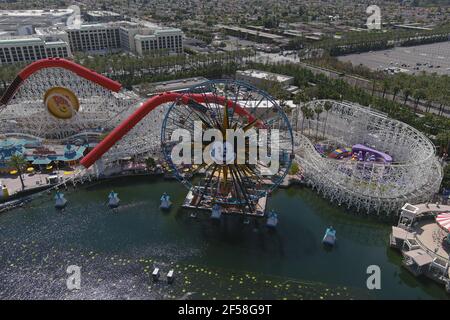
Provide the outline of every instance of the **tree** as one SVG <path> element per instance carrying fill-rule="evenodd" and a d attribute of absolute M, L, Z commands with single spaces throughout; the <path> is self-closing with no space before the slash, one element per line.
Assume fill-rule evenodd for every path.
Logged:
<path fill-rule="evenodd" d="M 445 189 L 450 189 L 450 165 L 446 165 L 444 168 L 444 176 L 443 180 L 442 185 Z"/>
<path fill-rule="evenodd" d="M 150 157 L 145 160 L 147 168 L 152 169 L 150 168 L 154 168 L 156 165 L 156 160 L 155 162 L 154 158 Z"/>
<path fill-rule="evenodd" d="M 441 154 L 444 152 L 448 153 L 450 150 L 450 131 L 444 131 L 437 134 L 435 140 L 436 144 L 440 147 Z"/>
<path fill-rule="evenodd" d="M 406 105 L 407 102 L 409 97 L 410 96 L 412 92 L 411 89 L 407 88 L 403 90 L 403 93 L 404 101 L 403 105 Z"/>
<path fill-rule="evenodd" d="M 304 129 L 304 122 L 307 117 L 309 120 L 308 116 L 310 111 L 307 105 L 302 105 L 300 109 L 302 113 L 302 119 L 301 132 L 303 135 Z"/>
<path fill-rule="evenodd" d="M 22 175 L 23 173 L 26 169 L 28 163 L 24 157 L 24 156 L 17 154 L 13 154 L 7 163 L 8 167 L 14 168 L 18 173 L 21 182 L 22 190 L 24 190 L 25 186 Z"/>
<path fill-rule="evenodd" d="M 382 96 L 383 100 L 385 97 L 385 95 L 390 86 L 389 80 L 388 79 L 384 79 L 382 83 L 382 90 L 383 88 Z"/>
<path fill-rule="evenodd" d="M 323 133 L 323 137 L 325 137 L 325 134 L 327 123 L 328 114 L 332 107 L 332 103 L 328 101 L 326 101 L 324 105 L 324 109 L 326 112 L 325 124 L 324 126 Z"/>
<path fill-rule="evenodd" d="M 299 107 L 300 104 L 300 108 L 303 108 L 303 103 L 307 101 L 307 98 L 304 92 L 303 91 L 299 91 L 294 95 L 293 99 L 293 103 L 296 105 L 297 109 L 296 107 L 297 112 L 296 113 L 295 126 L 295 130 L 298 131 L 298 119 L 299 111 L 298 113 Z M 302 119 L 302 134 L 303 132 L 303 128 L 304 116 Z"/>
<path fill-rule="evenodd" d="M 314 110 L 313 110 L 308 107 L 306 107 L 305 110 L 305 116 L 307 120 L 308 118 L 308 133 L 310 136 L 311 132 L 311 120 L 313 119 L 314 115 Z"/>
<path fill-rule="evenodd" d="M 395 101 L 397 94 L 400 92 L 401 88 L 399 85 L 394 85 L 393 90 L 392 88 L 393 92 L 393 96 L 392 101 Z"/>
<path fill-rule="evenodd" d="M 293 161 L 290 169 L 289 172 L 290 175 L 296 175 L 300 170 L 299 166 L 297 162 Z"/>
<path fill-rule="evenodd" d="M 414 110 L 415 114 L 417 112 L 417 108 L 420 101 L 421 100 L 426 98 L 426 95 L 424 91 L 425 90 L 419 89 L 415 91 L 414 94 L 415 101 Z"/>
<path fill-rule="evenodd" d="M 317 115 L 316 124 L 316 139 L 318 139 L 318 131 L 320 115 L 323 111 L 323 109 L 321 105 L 317 104 L 314 109 L 314 111 Z"/>

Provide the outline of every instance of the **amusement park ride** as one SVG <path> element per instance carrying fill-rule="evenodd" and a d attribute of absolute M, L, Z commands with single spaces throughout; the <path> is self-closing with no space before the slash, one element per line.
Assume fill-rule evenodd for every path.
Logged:
<path fill-rule="evenodd" d="M 117 127 L 86 156 L 80 163 L 86 167 L 90 167 L 108 150 L 119 141 L 148 114 L 162 104 L 171 103 L 162 122 L 161 146 L 164 157 L 175 175 L 189 190 L 184 206 L 190 208 L 211 210 L 215 205 L 219 205 L 224 213 L 237 213 L 264 216 L 267 196 L 281 183 L 288 172 L 293 156 L 293 136 L 287 117 L 276 102 L 265 93 L 245 83 L 228 80 L 217 80 L 207 82 L 192 88 L 189 92 L 181 94 L 169 92 L 158 95 L 148 100 L 137 110 Z M 272 159 L 277 165 L 277 171 L 265 176 L 268 167 L 261 162 L 253 163 L 248 162 L 249 142 L 254 137 L 249 134 L 242 150 L 238 148 L 238 144 L 234 144 L 234 149 L 226 151 L 228 141 L 219 147 L 214 140 L 201 143 L 201 153 L 217 151 L 218 155 L 209 163 L 204 160 L 200 163 L 195 163 L 195 155 L 191 152 L 186 162 L 176 163 L 173 159 L 173 151 L 178 142 L 172 139 L 177 129 L 185 129 L 193 138 L 196 134 L 194 129 L 196 122 L 201 124 L 202 130 L 215 129 L 225 137 L 229 129 L 245 132 L 255 129 L 252 133 L 257 136 L 259 130 L 263 129 L 270 133 L 276 129 L 279 133 L 277 141 L 269 141 L 267 147 L 271 153 L 270 145 L 276 144 L 279 151 L 277 159 Z M 238 153 L 243 153 L 246 159 L 243 164 L 238 162 Z"/>
<path fill-rule="evenodd" d="M 79 137 L 84 138 L 87 145 L 100 141 L 80 162 L 87 169 L 95 163 L 101 172 L 119 158 L 113 154 L 144 157 L 150 154 L 161 153 L 174 174 L 189 190 L 184 206 L 192 208 L 210 209 L 215 205 L 219 205 L 224 213 L 239 213 L 257 215 L 264 215 L 266 198 L 282 181 L 287 174 L 293 158 L 293 136 L 288 119 L 276 101 L 266 93 L 245 83 L 228 80 L 211 81 L 195 87 L 185 93 L 168 92 L 154 96 L 139 106 L 136 97 L 121 90 L 120 84 L 74 63 L 63 59 L 46 59 L 31 64 L 20 73 L 1 99 L 0 115 L 6 124 L 0 129 L 3 134 L 23 134 L 54 141 L 65 141 Z M 250 135 L 246 137 L 244 147 L 238 150 L 237 146 L 226 155 L 220 153 L 227 147 L 226 142 L 217 149 L 217 143 L 213 140 L 201 143 L 201 153 L 210 148 L 217 152 L 213 163 L 176 163 L 171 156 L 175 144 L 171 137 L 177 129 L 185 129 L 194 136 L 194 122 L 200 122 L 202 130 L 217 129 L 225 138 L 228 130 L 239 130 L 257 135 L 259 130 L 263 129 L 270 134 L 274 130 L 280 130 L 277 141 L 268 141 L 268 154 L 272 154 L 270 144 L 276 143 L 280 153 L 270 161 L 276 162 L 277 171 L 267 175 L 267 164 L 246 162 L 238 163 L 238 152 L 248 156 L 250 139 L 255 138 Z M 91 136 L 97 132 L 97 139 L 93 141 Z M 161 110 L 154 110 L 161 105 Z M 106 137 L 100 136 L 107 133 Z"/>
<path fill-rule="evenodd" d="M 283 182 L 294 160 L 301 169 L 303 182 L 334 203 L 359 211 L 378 214 L 398 212 L 405 202 L 415 203 L 429 201 L 438 190 L 442 179 L 442 169 L 435 155 L 435 148 L 428 138 L 410 126 L 370 109 L 348 102 L 328 100 L 315 100 L 305 104 L 304 109 L 327 111 L 323 116 L 304 117 L 299 106 L 288 111 L 291 122 L 275 100 L 266 93 L 245 83 L 232 80 L 213 80 L 198 85 L 183 93 L 169 92 L 156 95 L 143 102 L 133 93 L 122 89 L 120 84 L 73 62 L 62 59 L 45 59 L 33 63 L 20 72 L 0 100 L 0 137 L 32 137 L 50 144 L 64 144 L 80 141 L 89 151 L 80 162 L 79 171 L 84 174 L 106 175 L 120 165 L 121 160 L 127 158 L 142 161 L 150 157 L 164 159 L 173 174 L 188 190 L 184 207 L 213 210 L 213 216 L 220 216 L 221 212 L 260 216 L 265 214 L 267 196 Z M 200 152 L 214 161 L 198 160 L 195 152 L 182 152 L 183 162 L 173 161 L 178 147 L 176 133 L 183 129 L 192 137 L 195 151 L 196 124 L 200 124 L 200 134 L 203 138 L 207 130 L 215 130 L 226 139 L 229 129 L 249 134 L 243 144 L 230 144 L 210 139 L 200 139 Z M 265 145 L 258 145 L 258 150 L 265 147 L 271 163 L 261 161 L 238 161 L 243 154 L 246 160 L 251 150 L 249 142 L 264 131 L 271 137 Z M 332 146 L 336 150 L 327 156 L 322 153 L 323 146 Z M 277 218 L 274 212 L 268 215 L 276 225 Z M 272 132 L 279 132 L 272 142 Z M 276 170 L 268 170 L 275 164 Z"/>
<path fill-rule="evenodd" d="M 20 72 L 0 99 L 0 113 L 2 121 L 1 133 L 17 133 L 30 135 L 42 139 L 61 141 L 81 136 L 100 135 L 111 130 L 120 120 L 138 101 L 137 95 L 121 90 L 121 84 L 70 61 L 62 59 L 44 59 L 33 63 L 26 67 Z"/>

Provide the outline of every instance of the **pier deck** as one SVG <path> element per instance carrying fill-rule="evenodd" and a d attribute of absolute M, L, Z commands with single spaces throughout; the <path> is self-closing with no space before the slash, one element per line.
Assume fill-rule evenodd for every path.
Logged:
<path fill-rule="evenodd" d="M 416 239 L 426 251 L 433 253 L 438 256 L 446 260 L 450 259 L 449 258 L 449 246 L 444 244 L 444 238 L 446 235 L 445 231 L 441 229 L 437 223 L 429 221 L 421 221 L 413 230 L 415 234 Z"/>
<path fill-rule="evenodd" d="M 246 209 L 244 213 L 241 207 L 237 206 L 228 205 L 226 206 L 222 206 L 222 214 L 239 214 L 249 216 L 260 217 L 264 217 L 265 215 L 267 203 L 267 195 L 258 200 L 258 202 L 254 210 L 250 212 Z M 198 209 L 207 211 L 211 211 L 211 209 L 213 204 L 208 200 L 203 200 L 199 203 L 198 199 L 193 193 L 191 188 L 186 196 L 182 206 L 183 208 L 192 209 Z"/>

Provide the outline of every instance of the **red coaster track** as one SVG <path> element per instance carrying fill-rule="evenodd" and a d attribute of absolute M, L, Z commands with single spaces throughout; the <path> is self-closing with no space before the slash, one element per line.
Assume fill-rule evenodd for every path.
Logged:
<path fill-rule="evenodd" d="M 166 92 L 153 97 L 149 99 L 127 119 L 125 120 L 117 127 L 104 139 L 87 155 L 82 159 L 81 164 L 87 168 L 91 166 L 105 153 L 126 134 L 144 118 L 148 114 L 158 106 L 166 103 L 178 101 L 184 104 L 194 101 L 198 103 L 204 103 L 206 102 L 220 104 L 229 108 L 233 108 L 235 112 L 239 115 L 247 118 L 249 123 L 254 121 L 256 118 L 238 104 L 221 96 L 216 96 L 212 94 L 185 94 L 170 92 Z"/>
<path fill-rule="evenodd" d="M 75 63 L 71 61 L 59 58 L 49 58 L 36 61 L 25 67 L 16 77 L 0 99 L 0 105 L 4 105 L 8 104 L 25 80 L 34 73 L 47 68 L 62 68 L 73 72 L 79 76 L 95 83 L 105 88 L 118 93 L 122 87 L 120 83 L 110 79 L 89 69 Z"/>

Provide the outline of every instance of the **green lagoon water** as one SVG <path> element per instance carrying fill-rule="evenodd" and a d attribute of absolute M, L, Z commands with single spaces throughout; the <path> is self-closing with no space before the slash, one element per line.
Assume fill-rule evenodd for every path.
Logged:
<path fill-rule="evenodd" d="M 200 213 L 196 219 L 190 218 L 188 211 L 180 208 L 186 194 L 184 187 L 178 182 L 146 177 L 116 179 L 65 192 L 69 203 L 63 213 L 54 209 L 53 195 L 48 195 L 21 208 L 0 215 L 0 299 L 50 299 L 224 299 L 348 299 L 450 299 L 443 287 L 426 279 L 415 278 L 402 267 L 400 254 L 388 247 L 390 224 L 365 216 L 355 215 L 332 205 L 310 189 L 298 187 L 276 191 L 269 200 L 269 206 L 279 213 L 280 221 L 276 231 L 269 231 L 262 221 L 244 225 L 241 217 L 223 216 L 220 222 L 211 221 L 207 212 Z M 66 286 L 66 268 L 70 265 L 81 266 L 81 290 L 69 291 Z M 378 265 L 381 269 L 381 290 L 367 290 L 366 285 L 368 265 Z M 331 250 L 326 250 L 321 243 L 324 231 L 329 224 L 337 228 L 338 244 Z M 159 198 L 164 191 L 170 193 L 174 206 L 168 213 L 159 211 Z M 112 188 L 118 193 L 122 201 L 119 209 L 111 210 L 106 206 L 107 195 Z M 151 272 L 155 266 L 160 267 L 163 275 L 160 282 L 151 281 Z M 170 285 L 164 281 L 164 274 L 171 269 L 175 269 L 176 281 Z"/>

